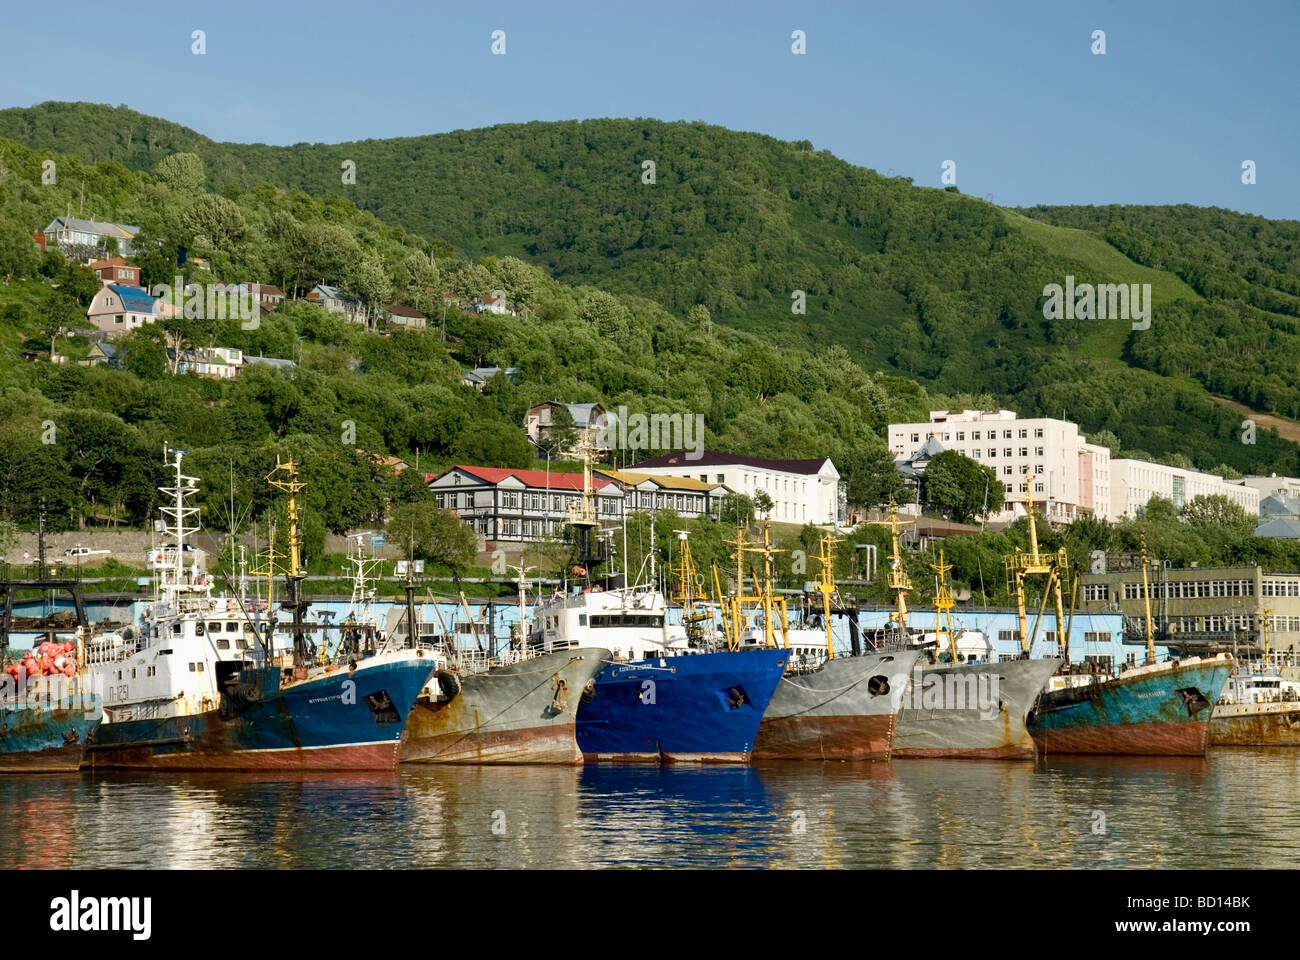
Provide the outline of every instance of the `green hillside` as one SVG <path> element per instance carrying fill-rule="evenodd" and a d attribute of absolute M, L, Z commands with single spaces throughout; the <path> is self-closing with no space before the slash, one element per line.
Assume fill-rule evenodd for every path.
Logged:
<path fill-rule="evenodd" d="M 1071 417 L 1087 431 L 1111 430 L 1126 449 L 1186 456 L 1205 469 L 1224 463 L 1241 470 L 1300 470 L 1296 447 L 1263 433 L 1255 446 L 1240 443 L 1240 415 L 1208 400 L 1207 388 L 1265 412 L 1300 416 L 1300 397 L 1269 367 L 1253 382 L 1237 368 L 1270 349 L 1280 370 L 1299 353 L 1288 291 L 1297 281 L 1291 238 L 1300 224 L 1273 223 L 1258 242 L 1242 242 L 1259 218 L 1192 209 L 1177 228 L 1205 254 L 1183 267 L 1174 257 L 1152 255 L 1136 224 L 1122 235 L 1079 214 L 1041 210 L 1014 212 L 952 191 L 923 188 L 850 165 L 806 142 L 792 143 L 704 124 L 630 120 L 516 124 L 421 137 L 285 147 L 215 143 L 190 130 L 130 112 L 87 104 L 46 104 L 0 112 L 0 133 L 36 149 L 63 150 L 148 171 L 175 149 L 191 150 L 204 158 L 208 187 L 237 196 L 263 183 L 317 197 L 333 197 L 472 259 L 514 257 L 536 264 L 559 281 L 652 300 L 678 318 L 702 304 L 715 322 L 758 335 L 768 349 L 815 349 L 838 343 L 860 364 L 945 393 L 986 394 L 1025 413 Z M 1151 330 L 1134 332 L 1125 320 L 1046 320 L 1042 289 L 1069 276 L 1095 283 L 1151 282 L 1155 311 Z M 1218 351 L 1243 358 L 1214 366 L 1188 344 L 1219 340 Z M 355 163 L 356 184 L 343 184 L 343 162 Z M 806 311 L 791 312 L 797 290 L 806 295 Z M 654 184 L 644 182 L 646 161 L 654 162 Z"/>

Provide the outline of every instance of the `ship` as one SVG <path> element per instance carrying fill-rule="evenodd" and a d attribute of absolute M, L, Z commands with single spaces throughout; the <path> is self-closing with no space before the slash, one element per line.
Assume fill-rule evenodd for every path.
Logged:
<path fill-rule="evenodd" d="M 1043 693 L 1029 720 L 1029 730 L 1043 755 L 1072 754 L 1204 756 L 1210 741 L 1211 714 L 1236 661 L 1228 653 L 1156 661 L 1144 541 L 1140 552 L 1146 615 L 1147 663 L 1126 668 L 1117 678 L 1079 677 L 1082 682 Z"/>
<path fill-rule="evenodd" d="M 18 675 L 0 677 L 0 773 L 29 773 L 76 772 L 82 764 L 87 743 L 100 726 L 103 714 L 100 698 L 83 683 L 80 675 L 29 676 L 24 671 Z"/>
<path fill-rule="evenodd" d="M 762 719 L 751 757 L 756 760 L 886 761 L 890 759 L 900 706 L 920 651 L 863 652 L 855 621 L 850 620 L 851 656 L 836 655 L 832 633 L 832 600 L 836 591 L 833 569 L 835 545 L 842 541 L 828 533 L 819 540 L 820 575 L 816 587 L 822 598 L 821 614 L 808 613 L 797 629 L 789 626 L 783 599 L 772 596 L 769 559 L 762 591 L 747 601 L 761 608 L 754 626 L 740 636 L 741 649 L 775 644 L 776 611 L 780 612 L 781 643 L 792 656 Z M 731 600 L 736 615 L 748 599 L 739 591 Z M 763 548 L 753 548 L 770 558 L 769 535 L 765 526 Z M 738 559 L 747 549 L 742 531 L 736 541 Z M 738 561 L 738 582 L 743 582 L 743 572 Z M 729 631 L 734 631 L 739 617 L 734 617 Z"/>
<path fill-rule="evenodd" d="M 167 539 L 154 566 L 158 589 L 138 624 L 86 641 L 86 677 L 102 692 L 104 719 L 85 752 L 89 767 L 202 771 L 247 770 L 395 770 L 407 716 L 437 666 L 429 650 L 385 644 L 373 635 L 340 648 L 332 658 L 310 641 L 303 616 L 309 603 L 302 598 L 295 495 L 304 488 L 294 463 L 279 464 L 267 480 L 288 494 L 290 565 L 284 572 L 289 594 L 280 607 L 290 613 L 291 651 L 277 644 L 276 619 L 268 601 L 265 617 L 255 619 L 243 597 L 214 594 L 209 577 L 194 564 L 187 569 L 186 537 L 197 531 L 197 478 L 182 473 L 183 450 L 172 450 L 175 485 L 160 488 L 165 497 L 160 526 Z M 268 581 L 274 572 L 268 557 Z"/>
<path fill-rule="evenodd" d="M 537 606 L 531 642 L 559 650 L 588 647 L 609 649 L 611 656 L 582 694 L 576 724 L 578 745 L 586 762 L 648 761 L 653 762 L 748 763 L 761 721 L 789 659 L 790 651 L 777 648 L 744 650 L 720 649 L 714 634 L 699 623 L 668 624 L 668 599 L 656 586 L 654 549 L 649 552 L 649 581 L 644 586 L 628 587 L 626 568 L 620 584 L 609 589 L 591 576 L 591 569 L 607 561 L 604 545 L 596 542 L 597 521 L 590 478 L 592 449 L 583 441 L 584 491 L 580 503 L 570 509 L 569 524 L 574 532 L 575 562 L 570 571 L 582 581 Z"/>
<path fill-rule="evenodd" d="M 481 651 L 480 631 L 493 629 L 472 619 L 462 593 L 467 616 L 450 630 L 441 622 L 439 634 L 428 635 L 417 618 L 410 579 L 406 583 L 407 603 L 397 630 L 414 623 L 423 644 L 435 650 L 442 662 L 429 687 L 418 697 L 403 736 L 401 761 L 407 763 L 518 764 L 580 764 L 584 758 L 577 742 L 576 719 L 582 695 L 598 671 L 613 659 L 610 649 L 595 647 L 575 647 L 557 650 L 545 643 L 529 644 L 525 597 L 527 583 L 522 563 L 519 572 L 519 620 L 514 626 L 508 649 Z"/>
<path fill-rule="evenodd" d="M 1021 595 L 1021 635 L 1027 648 L 1023 659 L 972 662 L 973 654 L 963 654 L 951 622 L 952 598 L 943 575 L 952 567 L 940 557 L 935 629 L 931 635 L 909 629 L 907 597 L 913 586 L 903 564 L 899 535 L 902 529 L 896 506 L 891 502 L 888 517 L 882 522 L 891 532 L 889 585 L 896 599 L 888 633 L 876 644 L 886 650 L 918 649 L 933 662 L 916 662 L 902 698 L 892 750 L 893 758 L 1009 759 L 1034 760 L 1038 752 L 1025 722 L 1040 692 L 1065 661 L 1059 658 L 1028 658 L 1030 646 L 1024 625 L 1023 590 Z M 936 662 L 945 652 L 937 649 L 946 638 L 948 663 Z M 1033 538 L 1030 548 L 1037 557 L 1037 543 Z"/>
<path fill-rule="evenodd" d="M 1260 631 L 1263 642 L 1263 661 L 1258 663 L 1240 663 L 1226 683 L 1210 718 L 1210 744 L 1228 746 L 1300 746 L 1300 683 L 1284 677 L 1278 667 L 1275 657 L 1270 657 L 1268 631 L 1271 610 L 1261 610 L 1260 615 Z"/>

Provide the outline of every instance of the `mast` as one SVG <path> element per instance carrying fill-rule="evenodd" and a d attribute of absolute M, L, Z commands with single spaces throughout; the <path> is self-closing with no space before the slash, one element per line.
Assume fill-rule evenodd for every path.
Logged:
<path fill-rule="evenodd" d="M 1042 575 L 1048 577 L 1044 588 L 1044 608 L 1049 594 L 1055 595 L 1058 647 L 1068 666 L 1069 661 L 1069 638 L 1064 617 L 1062 585 L 1068 573 L 1068 554 L 1063 546 L 1054 554 L 1040 552 L 1036 529 L 1032 476 L 1026 467 L 1026 493 L 1025 498 L 1031 551 L 1024 553 L 1018 548 L 1005 561 L 1008 589 L 1016 595 L 1018 620 L 1022 656 L 1027 656 L 1032 652 L 1025 605 L 1025 582 L 1028 576 Z"/>
<path fill-rule="evenodd" d="M 187 451 L 169 448 L 168 452 L 174 454 L 175 486 L 157 488 L 171 499 L 171 503 L 159 507 L 166 518 L 163 523 L 164 537 L 174 537 L 174 556 L 168 557 L 164 548 L 159 585 L 160 596 L 173 601 L 182 590 L 194 589 L 194 585 L 184 584 L 184 549 L 186 536 L 198 531 L 199 527 L 196 522 L 191 525 L 190 521 L 198 515 L 200 507 L 188 505 L 188 499 L 197 493 L 197 478 L 182 473 L 182 460 Z"/>
<path fill-rule="evenodd" d="M 823 598 L 823 612 L 826 631 L 827 653 L 828 659 L 834 659 L 831 619 L 831 596 L 835 592 L 834 567 L 835 545 L 844 541 L 828 533 L 819 540 L 818 560 L 820 565 L 819 580 L 817 587 Z"/>
<path fill-rule="evenodd" d="M 890 570 L 887 580 L 889 588 L 895 592 L 896 608 L 890 619 L 898 624 L 900 635 L 906 635 L 908 614 L 907 603 L 907 594 L 914 588 L 904 566 L 900 544 L 900 533 L 903 526 L 899 519 L 896 503 L 891 496 L 888 519 L 868 522 L 872 524 L 886 526 L 891 532 L 891 541 Z"/>
<path fill-rule="evenodd" d="M 288 493 L 289 551 L 289 568 L 286 572 L 288 598 L 281 603 L 281 607 L 291 612 L 291 630 L 294 646 L 294 666 L 300 668 L 307 667 L 314 653 L 305 635 L 303 616 L 309 603 L 302 599 L 301 588 L 303 573 L 301 566 L 299 524 L 296 496 L 306 488 L 307 484 L 299 480 L 296 462 L 291 460 L 283 464 L 277 461 L 277 465 L 267 478 L 269 485 Z M 276 474 L 284 470 L 285 479 L 279 479 Z"/>
<path fill-rule="evenodd" d="M 941 548 L 938 565 L 932 564 L 931 569 L 935 570 L 938 576 L 936 594 L 933 600 L 936 611 L 936 641 L 942 636 L 947 636 L 952 664 L 957 664 L 957 652 L 952 627 L 951 612 L 954 606 L 954 601 L 946 580 L 946 573 L 954 567 L 945 563 L 944 552 Z"/>
<path fill-rule="evenodd" d="M 1149 587 L 1147 572 L 1147 566 L 1148 562 L 1145 547 L 1145 538 L 1143 534 L 1140 538 L 1140 559 L 1143 587 L 1143 594 L 1145 610 L 1145 632 L 1147 647 L 1147 663 L 1155 663 L 1155 658 Z"/>

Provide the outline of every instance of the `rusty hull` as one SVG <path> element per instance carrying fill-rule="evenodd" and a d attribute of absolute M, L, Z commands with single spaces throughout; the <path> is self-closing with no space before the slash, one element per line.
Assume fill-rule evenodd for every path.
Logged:
<path fill-rule="evenodd" d="M 1210 744 L 1229 746 L 1300 746 L 1300 702 L 1266 702 L 1262 703 L 1224 704 L 1215 706 L 1210 722 Z"/>
<path fill-rule="evenodd" d="M 433 702 L 426 698 L 418 700 L 406 724 L 400 757 L 402 762 L 419 763 L 499 764 L 578 764 L 584 760 L 577 744 L 575 720 L 585 686 L 613 655 L 605 648 L 579 648 L 551 654 L 461 677 L 462 690 L 448 702 Z"/>

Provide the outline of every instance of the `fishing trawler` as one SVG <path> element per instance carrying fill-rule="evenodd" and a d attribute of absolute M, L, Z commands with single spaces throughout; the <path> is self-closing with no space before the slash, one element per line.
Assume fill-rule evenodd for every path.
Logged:
<path fill-rule="evenodd" d="M 646 587 L 605 589 L 591 577 L 591 570 L 608 559 L 594 541 L 597 524 L 590 478 L 592 450 L 584 444 L 584 494 L 580 505 L 571 509 L 569 518 L 577 546 L 576 568 L 585 584 L 571 592 L 559 593 L 536 608 L 531 643 L 556 651 L 593 646 L 610 650 L 612 657 L 583 692 L 576 722 L 578 744 L 586 762 L 625 761 L 743 763 L 749 760 L 760 722 L 790 656 L 786 649 L 720 650 L 712 635 L 699 624 L 668 625 L 668 599 L 655 587 L 654 552 L 650 551 L 650 579 Z"/>
<path fill-rule="evenodd" d="M 452 625 L 469 630 L 448 629 L 434 603 L 441 633 L 430 636 L 417 616 L 412 583 L 408 577 L 406 603 L 398 628 L 411 624 L 434 649 L 442 664 L 430 685 L 417 700 L 403 737 L 401 761 L 417 763 L 537 764 L 577 764 L 584 759 L 578 746 L 575 723 L 581 696 L 599 670 L 613 658 L 610 650 L 596 647 L 579 647 L 556 650 L 546 643 L 529 645 L 526 609 L 526 568 L 519 567 L 519 616 L 507 649 L 497 653 L 490 642 L 484 651 L 479 630 L 492 628 L 473 619 L 463 592 L 460 597 L 466 619 Z"/>
<path fill-rule="evenodd" d="M 1203 756 L 1210 742 L 1211 714 L 1235 662 L 1229 653 L 1156 662 L 1147 576 L 1147 560 L 1144 541 L 1140 552 L 1146 615 L 1147 663 L 1126 670 L 1114 679 L 1084 678 L 1085 682 L 1044 693 L 1029 719 L 1029 729 L 1042 754 L 1074 754 Z"/>
<path fill-rule="evenodd" d="M 1277 670 L 1266 664 L 1254 666 L 1243 664 L 1229 678 L 1210 718 L 1210 745 L 1221 746 L 1300 746 L 1300 683 L 1284 678 Z"/>
<path fill-rule="evenodd" d="M 341 770 L 395 768 L 405 722 L 416 698 L 437 666 L 428 650 L 369 644 L 332 660 L 309 641 L 303 616 L 309 604 L 301 596 L 296 495 L 304 488 L 293 462 L 278 465 L 267 481 L 288 494 L 289 540 L 288 595 L 280 607 L 290 613 L 291 651 L 283 652 L 275 646 L 276 622 L 270 608 L 265 619 L 256 622 L 240 597 L 214 595 L 209 578 L 194 565 L 186 569 L 186 537 L 197 531 L 197 479 L 182 472 L 183 451 L 173 449 L 174 486 L 159 488 L 168 498 L 161 527 L 169 540 L 155 566 L 157 592 L 138 625 L 86 642 L 86 676 L 103 692 L 104 720 L 87 750 L 86 761 L 91 767 L 190 770 Z"/>
<path fill-rule="evenodd" d="M 952 598 L 943 580 L 936 598 L 936 626 L 931 636 L 909 628 L 907 598 L 913 587 L 903 564 L 899 536 L 902 529 L 895 504 L 891 503 L 888 519 L 879 522 L 891 531 L 891 550 L 888 583 L 895 596 L 895 609 L 890 618 L 890 637 L 883 645 L 888 649 L 917 649 L 935 654 L 938 643 L 947 638 L 949 663 L 917 663 L 903 697 L 891 755 L 896 758 L 1035 759 L 1037 750 L 1026 726 L 1027 717 L 1041 690 L 1064 661 L 1058 658 L 1028 659 L 1031 648 L 1024 626 L 1023 589 L 1020 608 L 1026 659 L 958 663 L 960 655 L 951 623 Z M 1038 561 L 1037 541 L 1032 524 L 1032 504 L 1030 500 L 1032 556 Z M 940 557 L 941 577 L 950 568 Z"/>
<path fill-rule="evenodd" d="M 776 627 L 779 623 L 781 646 L 791 652 L 791 659 L 762 718 L 752 754 L 754 760 L 842 760 L 882 761 L 890 759 L 899 709 L 920 650 L 862 651 L 856 630 L 851 630 L 852 656 L 837 656 L 833 646 L 831 601 L 835 591 L 833 567 L 835 543 L 843 542 L 828 533 L 819 540 L 820 577 L 817 588 L 824 602 L 816 630 L 809 625 L 799 629 L 790 629 L 784 598 L 773 596 L 770 535 L 766 523 L 762 545 L 746 546 L 743 529 L 735 539 L 738 590 L 730 599 L 731 617 L 723 620 L 729 641 L 737 633 L 746 604 L 761 609 L 756 626 L 739 635 L 739 649 L 777 647 Z M 764 577 L 758 594 L 745 596 L 743 560 L 746 551 L 764 555 Z M 683 591 L 692 579 L 685 568 L 682 575 Z"/>
<path fill-rule="evenodd" d="M 0 773 L 76 772 L 83 760 L 86 746 L 101 724 L 103 713 L 100 697 L 85 685 L 81 672 L 30 675 L 21 667 L 18 672 L 0 677 Z"/>

